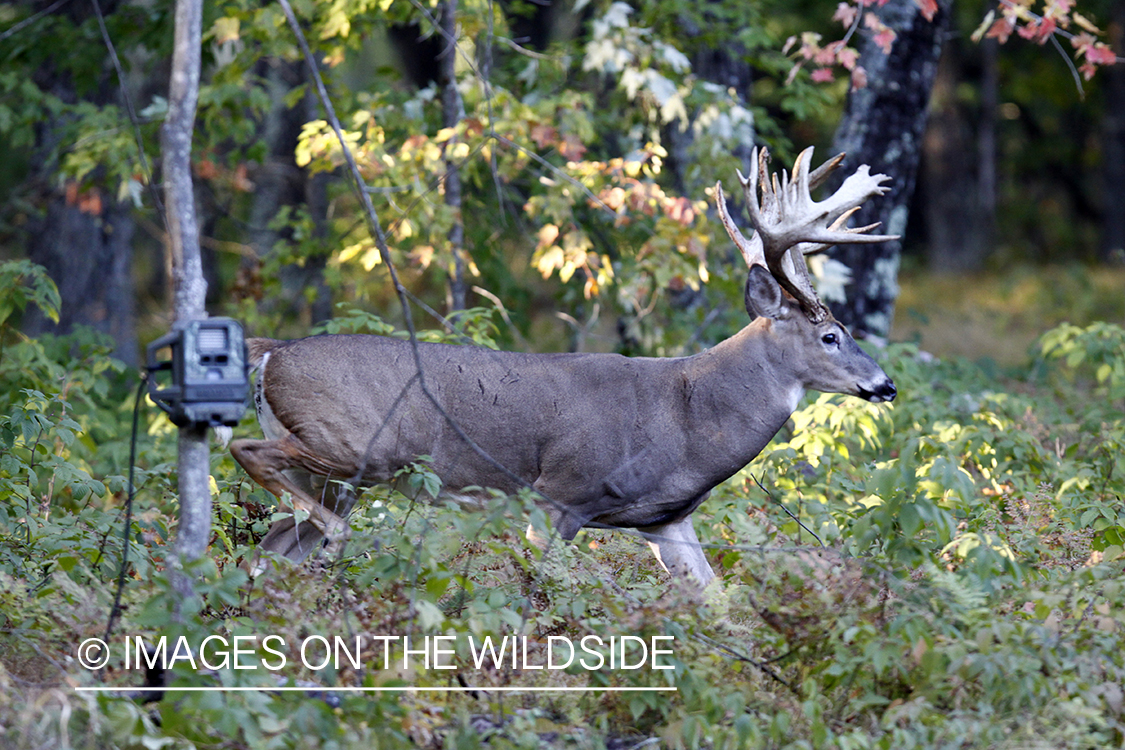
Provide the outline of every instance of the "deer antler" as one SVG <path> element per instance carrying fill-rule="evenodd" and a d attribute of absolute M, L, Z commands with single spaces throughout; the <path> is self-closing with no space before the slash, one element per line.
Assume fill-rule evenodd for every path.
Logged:
<path fill-rule="evenodd" d="M 889 189 L 881 184 L 890 178 L 883 174 L 871 175 L 867 165 L 860 166 L 831 196 L 820 202 L 811 199 L 811 190 L 824 182 L 829 174 L 838 167 L 844 158 L 842 153 L 809 174 L 809 164 L 813 151 L 811 147 L 798 155 L 793 167 L 792 179 L 783 169 L 780 180 L 767 172 L 768 152 L 764 149 L 754 151 L 749 178 L 737 173 L 746 198 L 747 209 L 756 233 L 747 241 L 730 218 L 720 182 L 716 187 L 718 213 L 724 226 L 749 265 L 759 264 L 767 267 L 775 278 L 800 304 L 811 320 L 821 322 L 829 315 L 828 310 L 820 300 L 809 278 L 804 256 L 822 251 L 835 244 L 876 243 L 899 238 L 895 235 L 866 234 L 880 224 L 856 228 L 846 228 L 846 222 L 868 198 L 886 193 Z M 761 193 L 761 203 L 753 186 L 756 182 Z"/>

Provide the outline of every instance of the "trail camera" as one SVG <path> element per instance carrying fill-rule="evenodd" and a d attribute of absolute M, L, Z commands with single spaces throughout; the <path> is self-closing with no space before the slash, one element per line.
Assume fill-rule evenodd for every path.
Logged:
<path fill-rule="evenodd" d="M 156 340 L 147 346 L 147 367 L 150 373 L 149 395 L 158 406 L 169 414 L 172 422 L 178 426 L 196 425 L 213 427 L 236 425 L 246 409 L 248 390 L 248 375 L 246 350 L 241 324 L 229 318 L 209 318 L 195 321 Z M 170 383 L 158 383 L 156 373 L 171 372 Z M 165 349 L 171 349 L 171 360 L 157 360 L 157 353 Z"/>

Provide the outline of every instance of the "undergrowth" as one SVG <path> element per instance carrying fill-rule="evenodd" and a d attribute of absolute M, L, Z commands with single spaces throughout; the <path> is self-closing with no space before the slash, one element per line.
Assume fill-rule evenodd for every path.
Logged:
<path fill-rule="evenodd" d="M 619 532 L 589 531 L 539 551 L 518 532 L 541 514 L 530 498 L 497 496 L 480 511 L 431 504 L 379 487 L 366 492 L 351 519 L 352 535 L 341 558 L 283 565 L 251 581 L 241 568 L 270 523 L 277 502 L 243 476 L 223 450 L 213 450 L 215 515 L 210 556 L 192 568 L 201 598 L 180 613 L 164 562 L 175 529 L 174 430 L 150 408 L 139 441 L 138 494 L 123 603 L 104 670 L 85 669 L 77 662 L 80 643 L 104 636 L 120 564 L 131 386 L 95 333 L 34 340 L 20 336 L 8 317 L 31 303 L 51 314 L 59 300 L 48 280 L 30 264 L 3 264 L 0 297 L 0 742 L 5 747 L 205 748 L 388 747 L 743 747 L 820 748 L 1121 747 L 1125 741 L 1125 512 L 1125 467 L 1117 466 L 1125 441 L 1125 329 L 1104 323 L 1053 328 L 1040 339 L 1034 363 L 1004 383 L 962 359 L 936 360 L 911 345 L 891 345 L 879 356 L 902 394 L 892 407 L 814 393 L 759 458 L 715 492 L 695 519 L 722 583 L 702 595 L 663 574 L 642 542 Z M 259 687 L 263 690 L 132 694 L 152 676 L 136 662 L 162 643 L 175 663 L 161 681 L 179 687 Z M 519 659 L 477 661 L 485 638 L 520 643 Z M 475 311 L 459 334 L 488 344 L 495 333 L 487 311 Z M 611 667 L 606 642 L 624 637 L 638 669 Z M 436 480 L 420 458 L 403 487 L 432 491 Z M 676 688 L 672 691 L 505 692 L 509 688 Z M 455 692 L 327 692 L 330 687 L 455 688 Z M 584 640 L 592 649 L 563 669 L 524 668 L 565 661 L 565 647 Z M 379 322 L 354 314 L 333 324 L 342 331 L 377 326 Z M 322 666 L 338 639 L 346 653 Z"/>

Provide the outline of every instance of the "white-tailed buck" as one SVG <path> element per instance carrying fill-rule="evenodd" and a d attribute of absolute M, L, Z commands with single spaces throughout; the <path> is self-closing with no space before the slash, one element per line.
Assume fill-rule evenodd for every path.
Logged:
<path fill-rule="evenodd" d="M 426 383 L 448 420 L 419 387 L 414 352 L 409 342 L 368 335 L 326 335 L 287 342 L 260 338 L 248 340 L 250 363 L 259 366 L 256 395 L 258 418 L 267 440 L 237 440 L 230 446 L 234 456 L 256 482 L 309 514 L 300 524 L 292 517 L 275 522 L 259 546 L 299 561 L 325 537 L 338 538 L 345 530 L 352 497 L 329 479 L 384 484 L 419 455 L 429 455 L 446 493 L 457 497 L 465 487 L 490 487 L 513 493 L 526 483 L 542 494 L 542 506 L 563 538 L 569 540 L 588 524 L 637 529 L 647 538 L 665 569 L 708 583 L 714 576 L 693 529 L 691 515 L 715 487 L 750 462 L 785 423 L 807 389 L 853 395 L 874 402 L 891 401 L 897 393 L 894 384 L 826 309 L 809 280 L 804 255 L 837 243 L 873 243 L 892 238 L 845 227 L 848 218 L 867 198 L 885 193 L 884 177 L 861 167 L 824 201 L 814 202 L 809 193 L 842 161 L 842 154 L 809 174 L 810 148 L 799 156 L 791 175 L 769 176 L 765 151 L 753 159 L 749 179 L 739 175 L 755 234 L 747 241 L 730 219 L 720 184 L 716 188 L 718 215 L 749 266 L 744 302 L 752 323 L 707 351 L 685 358 L 629 358 L 614 354 L 569 353 L 547 354 L 514 353 L 457 345 L 417 344 Z M 451 420 L 496 463 L 487 461 L 451 427 Z"/>

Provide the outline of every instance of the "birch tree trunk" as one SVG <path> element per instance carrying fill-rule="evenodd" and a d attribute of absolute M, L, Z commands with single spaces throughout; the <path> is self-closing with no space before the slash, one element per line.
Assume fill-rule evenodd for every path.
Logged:
<path fill-rule="evenodd" d="M 449 283 L 449 311 L 465 310 L 467 306 L 468 285 L 465 278 L 467 264 L 464 247 L 464 226 L 462 212 L 462 194 L 459 167 L 456 161 L 448 157 L 445 161 L 444 200 L 453 211 L 454 219 L 448 234 L 453 261 Z M 464 117 L 464 109 L 456 78 L 456 22 L 457 0 L 445 0 L 441 5 L 441 25 L 444 44 L 440 62 L 440 82 L 442 90 L 443 126 L 447 128 L 455 128 Z M 452 140 L 446 149 L 449 154 L 452 144 Z"/>
<path fill-rule="evenodd" d="M 889 194 L 866 203 L 851 222 L 854 227 L 881 222 L 886 233 L 902 235 L 906 228 L 909 202 L 914 190 L 930 93 L 935 79 L 944 35 L 949 22 L 950 0 L 940 0 L 938 12 L 932 21 L 926 21 L 913 0 L 890 0 L 883 7 L 871 10 L 897 35 L 888 55 L 869 39 L 861 46 L 859 64 L 867 70 L 868 86 L 850 93 L 843 119 L 836 132 L 832 153 L 847 152 L 847 158 L 837 175 L 851 174 L 860 164 L 869 164 L 873 173 L 888 174 L 893 180 Z M 871 245 L 843 245 L 830 250 L 830 256 L 849 267 L 853 279 L 846 289 L 847 302 L 831 304 L 834 315 L 857 335 L 870 334 L 885 337 L 889 331 L 898 292 L 897 277 L 902 247 L 901 240 Z"/>
<path fill-rule="evenodd" d="M 203 274 L 191 171 L 192 136 L 197 105 L 200 74 L 202 0 L 177 0 L 168 114 L 162 129 L 164 193 L 173 266 L 174 304 L 174 327 L 182 327 L 192 321 L 206 317 L 204 306 L 207 286 Z M 180 513 L 173 558 L 173 584 L 180 597 L 177 614 L 182 613 L 195 598 L 193 580 L 182 572 L 184 565 L 203 556 L 209 541 L 211 529 L 211 502 L 209 482 L 209 455 L 206 426 L 180 428 L 178 446 Z"/>

